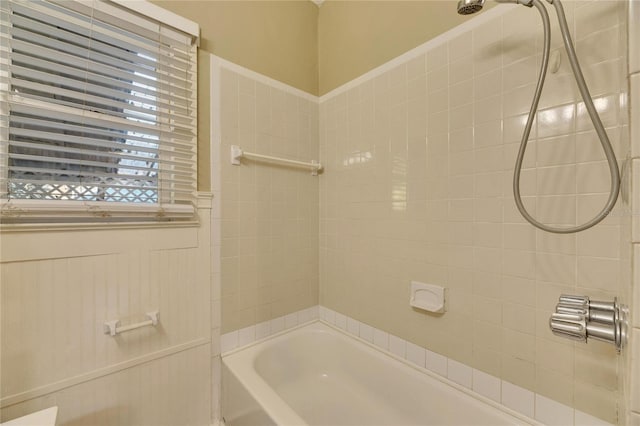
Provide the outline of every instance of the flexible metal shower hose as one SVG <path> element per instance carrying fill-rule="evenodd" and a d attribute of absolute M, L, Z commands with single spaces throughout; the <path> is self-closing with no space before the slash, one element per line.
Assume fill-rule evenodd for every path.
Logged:
<path fill-rule="evenodd" d="M 527 146 L 533 122 L 537 109 L 548 67 L 550 47 L 550 26 L 549 17 L 545 7 L 539 0 L 533 0 L 533 4 L 539 11 L 543 22 L 544 32 L 544 49 L 540 72 L 531 107 L 529 112 L 515 166 L 513 182 L 513 191 L 516 204 L 521 214 L 529 223 L 542 230 L 553 233 L 566 234 L 579 232 L 590 228 L 602 221 L 610 213 L 616 202 L 619 193 L 620 183 L 619 171 L 615 154 L 593 102 L 584 78 L 576 55 L 567 24 L 565 14 L 560 0 L 554 0 L 550 1 L 555 7 L 564 43 L 574 76 L 589 115 L 598 136 L 608 162 L 611 178 L 611 184 L 609 197 L 604 207 L 594 218 L 583 224 L 573 227 L 552 227 L 539 222 L 530 215 L 523 204 L 520 192 L 520 177 L 523 160 Z"/>

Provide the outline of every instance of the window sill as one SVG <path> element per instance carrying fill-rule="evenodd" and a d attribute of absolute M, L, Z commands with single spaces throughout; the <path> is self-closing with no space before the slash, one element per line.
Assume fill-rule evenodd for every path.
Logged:
<path fill-rule="evenodd" d="M 124 229 L 180 228 L 200 226 L 200 221 L 195 207 L 188 205 L 171 205 L 167 206 L 151 205 L 135 205 L 124 203 L 113 203 L 58 201 L 28 200 L 12 200 L 0 199 L 0 233 L 17 232 L 28 232 Z M 211 204 L 212 193 L 198 193 L 197 202 L 198 208 L 211 209 Z"/>
<path fill-rule="evenodd" d="M 200 227 L 200 221 L 195 219 L 193 220 L 167 221 L 162 222 L 152 221 L 146 222 L 142 221 L 136 222 L 129 221 L 125 222 L 70 222 L 58 223 L 50 222 L 28 223 L 0 223 L 0 234 L 19 232 L 48 232 L 71 231 L 102 230 L 146 229 L 181 228 Z"/>

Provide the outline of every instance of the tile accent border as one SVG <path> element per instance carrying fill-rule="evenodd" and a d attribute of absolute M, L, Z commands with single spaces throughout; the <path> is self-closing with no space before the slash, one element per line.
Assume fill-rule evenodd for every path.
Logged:
<path fill-rule="evenodd" d="M 276 334 L 319 319 L 319 306 L 317 305 L 293 313 L 266 321 L 221 335 L 220 342 L 220 351 L 222 355 L 235 349 L 247 346 Z"/>
<path fill-rule="evenodd" d="M 547 425 L 604 426 L 613 426 L 607 422 L 543 396 L 436 353 L 323 306 L 314 306 L 291 314 L 221 335 L 221 354 L 236 350 L 295 327 L 318 320 L 322 321 L 374 346 L 378 349 L 421 370 L 436 374 L 467 389 L 519 413 Z"/>

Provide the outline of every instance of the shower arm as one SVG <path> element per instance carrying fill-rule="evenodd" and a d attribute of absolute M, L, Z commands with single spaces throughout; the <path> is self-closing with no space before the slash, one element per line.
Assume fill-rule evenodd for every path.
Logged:
<path fill-rule="evenodd" d="M 620 186 L 619 170 L 614 152 L 606 132 L 595 107 L 581 71 L 568 28 L 564 11 L 560 0 L 547 0 L 556 10 L 564 44 L 574 76 L 586 108 L 595 129 L 608 162 L 611 178 L 611 184 L 609 197 L 603 209 L 593 218 L 584 224 L 573 227 L 560 228 L 549 226 L 539 222 L 530 215 L 523 204 L 520 192 L 520 177 L 523 161 L 533 122 L 537 109 L 548 67 L 550 46 L 550 25 L 548 13 L 540 0 L 531 0 L 531 4 L 525 5 L 537 7 L 542 19 L 544 30 L 544 46 L 542 62 L 532 104 L 527 119 L 515 165 L 513 181 L 513 188 L 514 198 L 518 209 L 524 218 L 530 223 L 541 230 L 553 233 L 564 234 L 575 233 L 591 228 L 606 218 L 613 208 L 617 200 Z M 516 3 L 524 4 L 519 0 L 515 0 Z"/>

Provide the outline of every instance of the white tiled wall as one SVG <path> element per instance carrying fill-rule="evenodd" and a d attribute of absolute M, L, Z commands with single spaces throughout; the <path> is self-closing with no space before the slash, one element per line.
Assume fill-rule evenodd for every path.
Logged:
<path fill-rule="evenodd" d="M 214 287 L 219 290 L 222 314 L 220 326 L 223 333 L 248 327 L 318 304 L 318 247 L 319 187 L 318 178 L 305 169 L 286 167 L 277 164 L 243 160 L 241 166 L 230 165 L 230 145 L 238 145 L 245 151 L 303 161 L 318 160 L 318 109 L 317 98 L 218 58 L 214 57 L 213 66 L 212 94 L 218 98 L 214 107 L 213 169 L 214 175 L 214 237 L 218 234 L 216 258 L 220 268 L 214 270 Z"/>
<path fill-rule="evenodd" d="M 394 344 L 392 351 L 408 354 L 421 362 L 414 345 L 500 379 L 539 397 L 542 405 L 555 401 L 615 424 L 618 420 L 619 359 L 612 347 L 596 342 L 577 344 L 552 336 L 547 323 L 560 293 L 586 294 L 596 299 L 626 298 L 630 278 L 628 183 L 614 212 L 596 228 L 576 235 L 554 235 L 535 230 L 520 217 L 511 194 L 512 170 L 539 67 L 542 37 L 538 14 L 525 7 L 512 7 L 508 12 L 490 11 L 473 28 L 459 29 L 368 75 L 320 99 L 320 153 L 327 170 L 320 182 L 320 303 L 340 314 L 404 339 L 409 345 Z M 526 207 L 540 221 L 561 226 L 581 223 L 593 217 L 607 199 L 609 182 L 604 156 L 580 98 L 564 53 L 559 71 L 548 76 L 522 173 L 521 189 Z M 567 1 L 565 7 L 586 78 L 621 165 L 628 154 L 626 1 Z M 448 309 L 444 315 L 434 316 L 409 308 L 408 291 L 411 279 L 448 287 Z M 562 47 L 555 22 L 553 49 Z"/>

